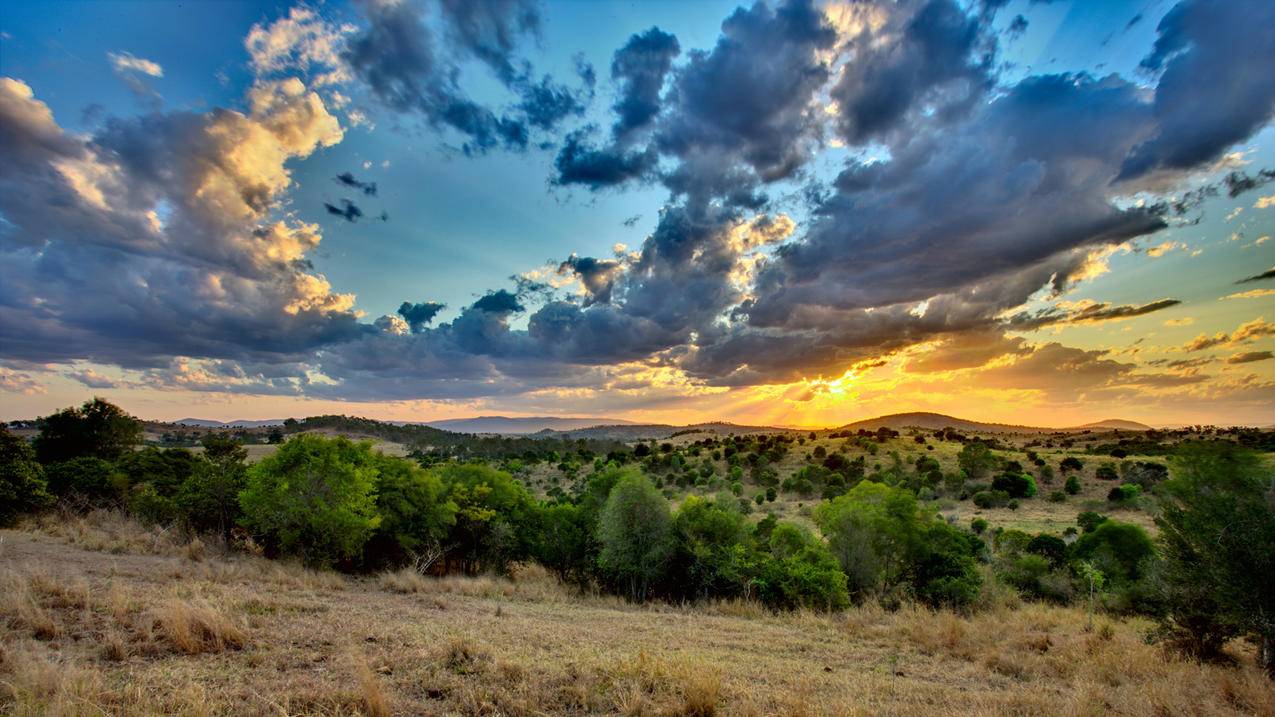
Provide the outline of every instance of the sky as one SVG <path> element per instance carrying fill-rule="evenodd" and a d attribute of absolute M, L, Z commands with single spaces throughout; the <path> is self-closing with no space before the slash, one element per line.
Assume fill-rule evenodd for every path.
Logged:
<path fill-rule="evenodd" d="M 892 412 L 937 411 L 970 419 L 1057 427 L 1116 417 L 1154 424 L 1275 425 L 1275 9 L 1270 0 L 774 0 L 770 2 L 534 2 L 530 0 L 372 0 L 308 3 L 227 1 L 214 3 L 86 2 L 6 4 L 0 18 L 0 419 L 32 418 L 100 395 L 145 418 L 261 419 L 336 413 L 415 422 L 486 414 L 586 416 L 646 421 L 832 426 Z"/>

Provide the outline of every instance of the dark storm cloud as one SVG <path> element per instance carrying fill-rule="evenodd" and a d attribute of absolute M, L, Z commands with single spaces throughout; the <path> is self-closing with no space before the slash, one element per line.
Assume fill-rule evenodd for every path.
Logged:
<path fill-rule="evenodd" d="M 537 3 L 527 0 L 440 0 L 439 6 L 446 21 L 447 32 L 455 45 L 467 51 L 488 65 L 503 83 L 512 84 L 528 75 L 530 69 L 514 53 L 521 36 L 538 33 L 542 24 Z"/>
<path fill-rule="evenodd" d="M 446 308 L 446 304 L 435 302 L 425 302 L 419 303 L 403 302 L 397 312 L 407 323 L 412 333 L 419 333 L 426 329 L 440 311 Z"/>
<path fill-rule="evenodd" d="M 376 196 L 378 191 L 376 182 L 364 182 L 359 180 L 350 172 L 345 172 L 336 176 L 334 179 L 338 183 L 348 187 L 359 189 L 364 195 L 371 196 Z"/>
<path fill-rule="evenodd" d="M 605 303 L 610 301 L 614 280 L 622 268 L 620 262 L 615 260 L 599 259 L 591 257 L 579 257 L 573 254 L 559 265 L 557 270 L 559 274 L 571 273 L 578 277 L 588 293 L 585 306 L 598 302 Z"/>
<path fill-rule="evenodd" d="M 488 313 L 513 313 L 525 311 L 524 306 L 520 303 L 516 295 L 502 289 L 487 294 L 475 301 L 471 308 Z"/>
<path fill-rule="evenodd" d="M 341 207 L 325 202 L 323 204 L 328 214 L 344 218 L 348 222 L 355 222 L 364 215 L 362 210 L 349 199 L 341 199 Z"/>
<path fill-rule="evenodd" d="M 1241 284 L 1264 280 L 1275 278 L 1275 267 L 1274 267 L 1261 273 L 1247 277 L 1236 282 L 1236 284 Z"/>
<path fill-rule="evenodd" d="M 528 148 L 532 129 L 553 130 L 562 119 L 582 113 L 592 91 L 591 68 L 579 67 L 586 86 L 576 91 L 546 78 L 533 82 L 531 65 L 514 54 L 520 36 L 535 33 L 541 23 L 534 4 L 513 0 L 447 0 L 441 3 L 442 39 L 433 34 L 426 22 L 424 7 L 420 0 L 369 0 L 365 4 L 367 27 L 348 41 L 343 56 L 353 72 L 385 106 L 402 113 L 420 113 L 432 126 L 452 128 L 466 138 L 461 150 L 470 155 L 482 154 L 499 146 L 519 151 Z M 470 98 L 461 86 L 459 62 L 471 56 L 486 64 L 519 101 L 510 112 L 500 113 Z"/>
<path fill-rule="evenodd" d="M 1158 37 L 1152 52 L 1140 63 L 1146 71 L 1160 74 L 1154 101 L 1157 125 L 1155 133 L 1129 155 L 1117 179 L 1132 180 L 1158 170 L 1185 170 L 1217 159 L 1232 145 L 1247 138 L 1269 121 L 1275 111 L 1275 74 L 1268 69 L 1275 58 L 1275 4 L 1265 0 L 1185 0 L 1174 6 L 1157 26 Z"/>
<path fill-rule="evenodd" d="M 555 161 L 556 176 L 552 180 L 557 185 L 582 185 L 594 190 L 615 186 L 648 175 L 658 164 L 658 154 L 651 148 L 630 151 L 616 145 L 610 145 L 600 148 L 589 146 L 586 132 L 574 132 L 569 134 Z"/>
<path fill-rule="evenodd" d="M 831 94 L 840 105 L 839 131 L 842 137 L 851 145 L 884 138 L 902 128 L 904 120 L 923 107 L 931 120 L 940 120 L 965 111 L 991 84 L 992 50 L 981 51 L 982 38 L 978 18 L 969 16 L 952 0 L 927 0 L 902 4 L 890 20 L 901 37 L 897 43 L 881 44 L 877 35 L 868 31 L 851 43 L 856 57 L 846 65 Z M 899 11 L 908 5 L 913 10 L 910 14 Z"/>
<path fill-rule="evenodd" d="M 675 36 L 664 32 L 657 27 L 652 27 L 645 32 L 631 36 L 627 43 L 615 52 L 610 69 L 612 79 L 619 84 L 620 93 L 613 108 L 617 116 L 612 133 L 618 142 L 625 140 L 634 132 L 648 126 L 660 110 L 660 97 L 673 61 L 682 51 Z"/>
<path fill-rule="evenodd" d="M 1269 169 L 1263 169 L 1252 175 L 1239 171 L 1229 172 L 1223 180 L 1229 197 L 1235 198 L 1244 193 L 1261 187 L 1275 180 L 1275 170 Z"/>

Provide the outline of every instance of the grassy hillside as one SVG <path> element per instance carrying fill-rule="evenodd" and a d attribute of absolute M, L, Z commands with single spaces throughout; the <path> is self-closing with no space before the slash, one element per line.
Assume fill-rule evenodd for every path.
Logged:
<path fill-rule="evenodd" d="M 1214 666 L 1176 659 L 1142 640 L 1148 624 L 1099 617 L 1092 629 L 1079 609 L 1017 604 L 1008 596 L 972 617 L 907 607 L 892 614 L 872 605 L 837 614 L 771 613 L 743 601 L 688 608 L 661 604 L 634 606 L 611 598 L 580 596 L 537 570 L 515 572 L 515 578 L 424 578 L 409 572 L 354 579 L 244 555 L 220 557 L 102 514 L 0 534 L 0 713 L 19 715 L 390 715 L 763 715 L 1020 715 L 1024 714 L 1239 715 L 1275 714 L 1275 695 L 1242 643 L 1231 647 L 1241 667 Z"/>

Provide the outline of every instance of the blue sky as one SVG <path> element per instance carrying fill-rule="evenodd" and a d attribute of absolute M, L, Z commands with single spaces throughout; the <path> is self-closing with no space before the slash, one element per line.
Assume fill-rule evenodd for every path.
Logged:
<path fill-rule="evenodd" d="M 671 420 L 762 420 L 821 425 L 897 410 L 943 410 L 996 420 L 1025 412 L 1044 421 L 1103 416 L 1275 422 L 1271 280 L 1240 284 L 1275 264 L 1275 209 L 1264 203 L 1275 152 L 1271 40 L 1257 31 L 1265 2 L 769 2 L 428 2 L 379 0 L 367 3 L 25 3 L 0 15 L 0 75 L 12 79 L 7 136 L 16 176 L 0 213 L 8 292 L 0 292 L 0 385 L 10 418 L 44 412 L 94 392 L 112 394 L 147 416 L 194 412 L 225 418 L 312 412 L 352 403 L 351 414 L 430 418 L 478 412 L 588 414 Z M 39 157 L 24 144 L 41 105 L 50 110 L 59 148 Z M 652 111 L 622 132 L 619 103 L 653 77 Z M 405 301 L 445 303 L 429 322 L 408 327 L 396 312 Z M 1037 374 L 1052 361 L 1075 371 L 1072 383 Z M 496 290 L 517 293 L 500 312 L 478 301 Z M 1175 213 L 1168 204 L 1208 186 L 1213 193 Z M 554 91 L 559 107 L 529 105 L 537 90 Z M 255 32 L 280 50 L 268 58 L 247 39 Z M 357 222 L 334 213 L 346 200 L 360 207 Z M 336 182 L 347 171 L 376 194 Z M 1188 348 L 1199 336 L 1226 336 L 1207 348 Z M 625 51 L 639 70 L 611 71 Z M 1237 193 L 1227 175 L 1254 180 Z"/>

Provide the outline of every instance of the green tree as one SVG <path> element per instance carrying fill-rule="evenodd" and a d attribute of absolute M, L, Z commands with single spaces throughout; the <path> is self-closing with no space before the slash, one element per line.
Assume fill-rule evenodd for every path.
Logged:
<path fill-rule="evenodd" d="M 54 498 L 48 493 L 43 468 L 35 459 L 35 452 L 26 440 L 9 432 L 6 427 L 0 424 L 0 528 L 12 524 L 20 514 L 42 510 L 52 504 Z"/>
<path fill-rule="evenodd" d="M 204 448 L 203 458 L 177 492 L 176 503 L 187 526 L 194 531 L 215 531 L 228 545 L 234 527 L 242 514 L 238 495 L 247 485 L 246 449 L 233 438 L 209 433 L 201 440 Z"/>
<path fill-rule="evenodd" d="M 775 521 L 772 516 L 758 524 L 754 538 L 763 542 L 757 557 L 756 574 L 752 581 L 752 590 L 759 600 L 772 607 L 789 609 L 802 607 L 829 610 L 842 610 L 850 604 L 846 576 L 824 543 L 811 534 L 809 530 L 795 524 Z"/>
<path fill-rule="evenodd" d="M 599 561 L 602 570 L 635 601 L 645 601 L 651 589 L 661 579 L 670 551 L 671 519 L 668 502 L 645 476 L 628 472 L 615 484 L 599 516 L 598 536 L 601 546 Z"/>
<path fill-rule="evenodd" d="M 998 460 L 987 445 L 978 441 L 974 441 L 965 444 L 957 456 L 958 464 L 970 479 L 979 480 L 983 478 L 996 467 Z"/>
<path fill-rule="evenodd" d="M 249 469 L 247 485 L 240 497 L 244 523 L 271 549 L 298 556 L 310 564 L 331 564 L 355 559 L 380 522 L 375 503 L 375 489 L 378 470 L 370 442 L 355 443 L 343 437 L 329 438 L 313 434 L 299 434 L 280 446 L 277 452 Z"/>
<path fill-rule="evenodd" d="M 1078 495 L 1082 487 L 1079 479 L 1076 475 L 1069 475 L 1066 480 L 1064 489 L 1068 495 Z"/>
<path fill-rule="evenodd" d="M 399 564 L 433 550 L 435 560 L 442 555 L 442 543 L 456 519 L 457 505 L 444 497 L 446 491 L 439 477 L 402 458 L 376 454 L 373 463 L 377 471 L 376 494 L 376 509 L 380 522 L 366 546 L 364 554 L 370 564 Z"/>
<path fill-rule="evenodd" d="M 456 505 L 455 521 L 448 534 L 447 568 L 457 567 L 468 574 L 476 574 L 482 569 L 504 574 L 512 563 L 528 556 L 535 538 L 534 519 L 535 506 L 530 493 L 509 474 L 482 463 L 449 463 L 434 468 L 446 489 L 446 497 Z"/>
<path fill-rule="evenodd" d="M 118 459 L 140 442 L 142 437 L 141 423 L 118 407 L 100 398 L 94 398 L 81 406 L 64 409 L 39 421 L 40 432 L 33 443 L 38 460 L 45 465 L 83 457 L 89 457 L 112 461 Z"/>
<path fill-rule="evenodd" d="M 1106 519 L 1080 537 L 1072 547 L 1072 557 L 1076 560 L 1090 562 L 1103 572 L 1112 586 L 1128 585 L 1143 577 L 1147 561 L 1155 555 L 1154 545 L 1145 530 L 1139 526 L 1110 519 Z"/>
<path fill-rule="evenodd" d="M 696 496 L 690 496 L 683 502 L 672 521 L 672 551 L 670 583 L 686 597 L 705 599 L 711 597 L 735 597 L 743 592 L 748 579 L 748 552 L 745 545 L 748 532 L 744 517 L 735 507 L 736 501 L 722 499 L 712 501 Z"/>
<path fill-rule="evenodd" d="M 1270 468 L 1254 453 L 1227 442 L 1192 442 L 1181 445 L 1173 459 L 1174 476 L 1160 486 L 1161 512 L 1157 519 L 1164 562 L 1163 581 L 1166 587 L 1167 609 L 1163 626 L 1201 654 L 1215 653 L 1232 634 L 1249 633 L 1258 639 L 1260 665 L 1275 680 L 1275 579 L 1275 479 Z"/>

